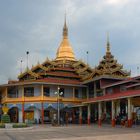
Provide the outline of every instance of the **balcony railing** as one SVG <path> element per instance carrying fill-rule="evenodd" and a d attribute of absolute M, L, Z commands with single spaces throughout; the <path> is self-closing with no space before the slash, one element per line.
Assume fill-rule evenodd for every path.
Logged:
<path fill-rule="evenodd" d="M 2 103 L 15 103 L 18 102 L 16 103 L 23 102 L 41 102 L 39 101 L 44 102 L 57 102 L 58 98 L 56 97 L 52 97 L 48 96 L 50 97 L 42 96 L 34 96 L 32 97 L 22 97 L 12 98 L 14 97 L 11 98 L 7 97 L 3 97 L 2 99 Z M 61 97 L 58 99 L 62 102 L 74 102 L 79 103 L 83 101 L 83 99 L 72 97 L 69 98 Z"/>

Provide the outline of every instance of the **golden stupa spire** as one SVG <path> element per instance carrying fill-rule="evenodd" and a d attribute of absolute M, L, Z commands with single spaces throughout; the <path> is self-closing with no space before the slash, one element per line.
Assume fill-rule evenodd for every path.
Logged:
<path fill-rule="evenodd" d="M 66 22 L 66 12 L 65 14 L 65 18 L 63 30 L 63 38 L 67 38 L 68 36 L 68 30 Z"/>
<path fill-rule="evenodd" d="M 106 46 L 107 48 L 107 52 L 110 52 L 110 44 L 109 37 L 109 33 L 107 33 L 107 42 Z"/>
<path fill-rule="evenodd" d="M 68 29 L 66 21 L 66 13 L 65 15 L 64 21 L 63 34 L 63 38 L 59 47 L 56 54 L 56 59 L 55 60 L 59 61 L 59 60 L 63 61 L 66 60 L 75 61 L 75 58 L 73 50 L 69 42 L 68 37 Z"/>

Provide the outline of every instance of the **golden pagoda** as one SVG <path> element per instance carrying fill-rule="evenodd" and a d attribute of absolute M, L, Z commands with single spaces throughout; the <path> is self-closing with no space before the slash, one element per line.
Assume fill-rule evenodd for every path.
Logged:
<path fill-rule="evenodd" d="M 75 56 L 72 48 L 69 42 L 68 37 L 68 29 L 66 23 L 66 19 L 65 17 L 65 21 L 63 29 L 63 38 L 61 43 L 57 51 L 56 57 L 56 61 L 62 60 L 63 61 L 67 60 L 74 61 L 75 61 Z"/>
<path fill-rule="evenodd" d="M 38 64 L 34 66 L 29 70 L 29 69 L 19 75 L 18 77 L 20 81 L 29 80 L 34 80 L 48 78 L 54 78 L 52 79 L 58 78 L 63 80 L 64 78 L 70 80 L 71 79 L 75 81 L 82 81 L 87 77 L 92 74 L 92 69 L 86 64 L 80 60 L 76 60 L 72 47 L 69 42 L 68 37 L 68 28 L 66 22 L 66 18 L 65 18 L 63 30 L 63 38 L 57 50 L 56 57 L 54 60 L 49 60 L 48 58 L 41 64 L 38 63 Z"/>

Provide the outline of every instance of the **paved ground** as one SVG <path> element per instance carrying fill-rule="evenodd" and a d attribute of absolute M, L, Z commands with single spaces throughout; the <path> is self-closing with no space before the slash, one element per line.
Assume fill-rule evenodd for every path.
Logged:
<path fill-rule="evenodd" d="M 115 128 L 111 128 L 110 126 L 104 126 L 100 128 L 99 127 L 94 125 L 88 126 L 87 125 L 83 126 L 69 126 L 55 127 L 49 126 L 43 125 L 45 126 L 35 126 L 31 129 L 17 130 L 0 130 L 0 140 L 57 140 L 81 140 L 126 140 L 124 139 L 131 140 L 140 140 L 140 127 L 130 128 L 123 128 L 119 127 Z"/>

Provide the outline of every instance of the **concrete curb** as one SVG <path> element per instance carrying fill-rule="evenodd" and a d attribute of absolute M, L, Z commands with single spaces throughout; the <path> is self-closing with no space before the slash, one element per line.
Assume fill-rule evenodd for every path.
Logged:
<path fill-rule="evenodd" d="M 35 127 L 26 127 L 24 128 L 6 128 L 8 129 L 4 128 L 0 128 L 0 131 L 11 131 L 24 130 L 30 130 L 34 128 Z"/>

